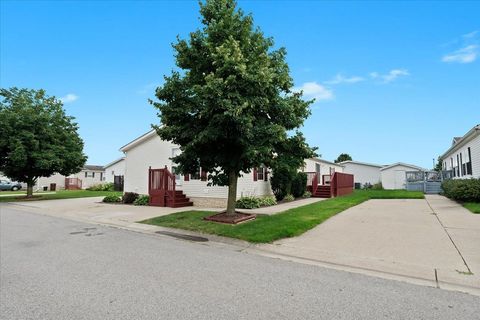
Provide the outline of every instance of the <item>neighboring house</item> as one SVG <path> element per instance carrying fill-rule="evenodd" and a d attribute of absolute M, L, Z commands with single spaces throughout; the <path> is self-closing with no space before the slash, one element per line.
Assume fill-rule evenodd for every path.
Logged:
<path fill-rule="evenodd" d="M 480 124 L 475 126 L 462 137 L 454 137 L 451 146 L 444 154 L 440 156 L 442 163 L 443 170 L 451 170 L 454 179 L 480 178 Z"/>
<path fill-rule="evenodd" d="M 120 149 L 125 155 L 124 192 L 134 192 L 145 195 L 149 194 L 149 168 L 156 169 L 166 168 L 174 174 L 176 165 L 170 158 L 181 153 L 179 146 L 167 141 L 162 140 L 157 134 L 155 130 L 152 130 L 127 144 Z M 180 190 L 192 201 L 197 205 L 217 207 L 225 206 L 228 195 L 228 186 L 207 186 L 207 173 L 200 169 L 197 173 L 186 175 L 175 175 L 176 190 Z M 271 195 L 272 193 L 269 181 L 269 171 L 265 168 L 253 169 L 250 173 L 245 173 L 238 179 L 237 192 L 237 198 L 244 196 L 258 196 Z"/>
<path fill-rule="evenodd" d="M 122 157 L 108 164 L 104 167 L 105 174 L 105 178 L 104 181 L 113 183 L 114 181 L 114 176 L 124 176 L 125 172 L 125 157 Z"/>
<path fill-rule="evenodd" d="M 320 174 L 321 184 L 325 184 L 328 183 L 331 176 L 334 172 L 343 172 L 343 165 L 318 158 L 311 158 L 305 160 L 305 164 L 302 170 L 304 172 L 315 172 Z"/>
<path fill-rule="evenodd" d="M 372 185 L 381 182 L 381 174 L 380 169 L 384 166 L 380 165 L 355 161 L 344 161 L 340 163 L 343 167 L 343 172 L 355 175 L 354 176 L 354 182 L 361 185 L 362 187 L 366 184 L 370 184 Z"/>
<path fill-rule="evenodd" d="M 36 185 L 34 189 L 38 190 L 42 190 L 46 188 L 50 191 L 50 185 L 54 182 L 56 185 L 57 190 L 65 189 L 65 178 L 76 178 L 80 180 L 82 185 L 82 189 L 85 189 L 89 187 L 94 185 L 103 183 L 104 179 L 104 171 L 103 166 L 93 165 L 85 165 L 81 171 L 75 174 L 70 175 L 67 177 L 58 173 L 56 173 L 49 177 L 42 177 L 38 178 Z"/>
<path fill-rule="evenodd" d="M 385 166 L 380 169 L 381 179 L 382 185 L 384 189 L 406 189 L 406 171 L 426 171 L 426 169 L 413 165 L 399 162 L 394 164 Z"/>

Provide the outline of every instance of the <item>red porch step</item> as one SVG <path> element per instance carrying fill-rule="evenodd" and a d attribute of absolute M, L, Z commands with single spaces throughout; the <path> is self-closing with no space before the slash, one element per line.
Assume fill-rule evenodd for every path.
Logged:
<path fill-rule="evenodd" d="M 312 194 L 312 197 L 327 198 L 331 198 L 331 189 L 329 185 L 320 185 L 314 194 Z"/>
<path fill-rule="evenodd" d="M 175 208 L 180 207 L 193 206 L 193 202 L 180 190 L 176 190 L 175 193 L 175 200 L 174 202 L 170 199 L 167 197 L 167 201 L 166 206 Z"/>

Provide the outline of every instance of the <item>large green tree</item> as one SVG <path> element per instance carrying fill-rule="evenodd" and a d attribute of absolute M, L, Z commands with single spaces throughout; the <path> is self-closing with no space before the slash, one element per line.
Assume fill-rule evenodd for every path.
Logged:
<path fill-rule="evenodd" d="M 288 139 L 287 131 L 298 129 L 310 113 L 309 104 L 313 101 L 303 101 L 301 92 L 292 92 L 293 83 L 285 58 L 286 49 L 273 50 L 273 39 L 264 36 L 260 29 L 254 27 L 252 16 L 244 14 L 241 9 L 236 9 L 236 2 L 232 0 L 208 0 L 200 5 L 202 28 L 191 33 L 188 40 L 179 39 L 174 45 L 176 64 L 180 70 L 164 77 L 165 83 L 156 90 L 157 102 L 151 102 L 159 111 L 161 126 L 154 126 L 162 139 L 172 141 L 180 146 L 182 153 L 173 158 L 182 173 L 196 172 L 199 167 L 209 172 L 208 179 L 213 184 L 229 186 L 227 214 L 234 214 L 238 178 L 241 174 L 261 165 L 271 165 L 277 146 Z"/>
<path fill-rule="evenodd" d="M 83 142 L 77 133 L 78 127 L 72 116 L 66 116 L 61 100 L 47 96 L 44 90 L 34 90 L 13 88 L 9 89 L 2 89 L 0 91 L 0 171 L 10 178 L 27 184 L 27 196 L 32 196 L 33 187 L 38 177 L 47 177 L 55 173 L 67 175 L 80 171 L 87 158 L 83 152 Z"/>

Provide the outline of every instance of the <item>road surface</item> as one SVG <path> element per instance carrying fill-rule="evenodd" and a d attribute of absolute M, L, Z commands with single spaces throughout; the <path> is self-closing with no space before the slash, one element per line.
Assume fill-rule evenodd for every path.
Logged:
<path fill-rule="evenodd" d="M 232 247 L 204 242 L 192 242 L 159 235 L 151 235 L 14 210 L 0 203 L 0 287 L 0 319 L 9 319 L 449 319 L 480 319 L 480 298 L 472 295 L 415 285 L 248 254 L 233 250 Z"/>

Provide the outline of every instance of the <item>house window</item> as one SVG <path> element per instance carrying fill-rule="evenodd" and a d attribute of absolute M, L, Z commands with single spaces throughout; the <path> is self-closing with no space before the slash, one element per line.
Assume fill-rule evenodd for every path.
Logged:
<path fill-rule="evenodd" d="M 467 174 L 472 175 L 472 165 L 471 150 L 469 146 L 467 149 L 468 162 L 467 163 Z"/>
<path fill-rule="evenodd" d="M 261 167 L 255 168 L 253 170 L 253 180 L 256 181 L 268 181 L 268 172 L 266 167 L 262 166 Z"/>
<path fill-rule="evenodd" d="M 257 180 L 261 180 L 260 181 L 264 180 L 264 168 L 262 167 L 258 168 L 257 169 Z"/>
<path fill-rule="evenodd" d="M 460 157 L 460 163 L 459 161 L 460 166 L 460 170 L 461 176 L 464 176 L 465 174 L 465 169 L 462 157 L 462 153 L 461 151 L 459 155 Z"/>
<path fill-rule="evenodd" d="M 85 174 L 85 178 L 89 177 L 88 176 L 88 172 L 86 170 Z"/>
<path fill-rule="evenodd" d="M 94 178 L 95 176 L 95 172 L 90 172 L 86 171 L 85 174 L 85 178 L 90 178 L 88 177 Z"/>

